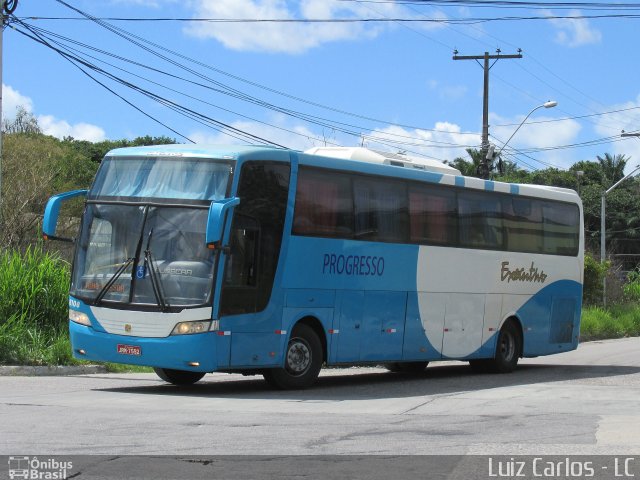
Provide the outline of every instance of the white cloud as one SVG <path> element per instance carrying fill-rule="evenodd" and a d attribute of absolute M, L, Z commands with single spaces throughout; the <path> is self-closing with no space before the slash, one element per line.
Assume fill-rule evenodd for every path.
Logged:
<path fill-rule="evenodd" d="M 600 31 L 591 27 L 587 19 L 572 19 L 564 18 L 562 19 L 550 19 L 551 24 L 557 29 L 556 34 L 555 41 L 560 44 L 570 47 L 577 47 L 585 45 L 600 43 L 602 39 L 602 35 Z M 579 16 L 582 12 L 575 10 L 568 12 L 567 16 Z M 553 15 L 550 11 L 544 12 L 549 16 Z"/>
<path fill-rule="evenodd" d="M 58 119 L 51 115 L 36 115 L 37 122 L 42 132 L 46 135 L 50 135 L 61 139 L 67 136 L 80 140 L 87 140 L 93 142 L 101 141 L 105 139 L 106 135 L 104 130 L 98 126 L 86 123 L 69 124 L 67 121 Z M 15 117 L 17 106 L 23 107 L 27 112 L 34 114 L 34 107 L 32 99 L 22 94 L 10 86 L 2 84 L 2 97 L 3 117 L 11 122 Z"/>
<path fill-rule="evenodd" d="M 521 127 L 509 142 L 508 139 L 516 130 L 526 116 L 522 115 L 511 118 L 507 118 L 494 114 L 490 114 L 490 135 L 497 141 L 498 150 L 503 142 L 508 142 L 507 152 L 509 147 L 517 149 L 553 147 L 574 143 L 581 130 L 581 126 L 576 120 L 570 119 L 552 122 L 540 123 L 552 119 L 551 117 L 537 116 Z M 567 168 L 575 163 L 575 159 L 569 158 L 565 150 L 550 150 L 531 155 L 546 163 L 563 168 Z M 537 163 L 531 159 L 521 156 L 521 160 L 537 168 L 545 168 L 544 164 Z"/>
<path fill-rule="evenodd" d="M 394 151 L 406 150 L 409 155 L 418 154 L 440 160 L 452 160 L 457 157 L 468 157 L 465 148 L 479 146 L 480 136 L 461 133 L 460 126 L 446 122 L 437 122 L 433 131 L 419 129 L 410 130 L 395 125 L 363 133 L 363 138 L 357 138 L 329 131 L 314 131 L 305 126 L 288 124 L 283 116 L 275 115 L 268 121 L 276 126 L 270 126 L 250 121 L 239 121 L 232 124 L 234 127 L 269 140 L 292 149 L 305 150 L 315 146 L 332 146 L 336 145 L 351 146 L 360 146 L 364 139 L 364 146 L 375 150 Z M 213 133 L 209 131 L 195 131 L 187 136 L 198 144 L 228 144 L 259 143 L 239 140 L 220 133 Z"/>
<path fill-rule="evenodd" d="M 295 53 L 300 53 L 328 42 L 373 38 L 385 28 L 379 24 L 367 25 L 360 23 L 245 23 L 197 22 L 187 27 L 185 32 L 196 37 L 206 39 L 212 38 L 220 42 L 228 48 L 238 50 Z M 392 3 L 376 5 L 375 11 L 365 4 L 361 4 L 334 0 L 302 0 L 298 2 L 288 2 L 284 0 L 193 0 L 194 18 L 242 19 L 333 19 L 340 18 L 409 16 L 408 11 Z"/>
<path fill-rule="evenodd" d="M 596 124 L 594 128 L 597 134 L 601 137 L 616 137 L 621 134 L 622 130 L 635 133 L 640 129 L 640 94 L 634 100 L 602 108 L 606 111 L 611 111 L 616 113 L 599 116 L 594 119 Z M 627 163 L 626 173 L 630 172 L 636 165 L 640 165 L 640 138 L 628 138 L 623 140 L 614 142 L 608 145 L 602 145 L 602 153 L 621 154 L 627 155 L 632 159 Z"/>
<path fill-rule="evenodd" d="M 238 121 L 231 124 L 232 127 L 276 143 L 285 147 L 297 150 L 305 150 L 314 146 L 319 146 L 323 144 L 322 137 L 322 133 L 317 133 L 304 126 L 298 125 L 286 125 L 280 117 L 275 117 L 270 120 L 274 126 L 266 125 L 258 122 L 248 121 Z M 260 143 L 260 140 L 241 140 L 222 133 L 215 133 L 211 131 L 196 131 L 187 135 L 190 139 L 199 144 L 235 144 Z M 327 136 L 327 141 L 331 142 L 335 142 L 335 138 L 330 138 L 330 132 Z"/>
<path fill-rule="evenodd" d="M 106 138 L 105 131 L 101 128 L 95 125 L 84 123 L 79 123 L 71 125 L 67 121 L 58 119 L 51 115 L 39 115 L 37 118 L 39 126 L 44 134 L 53 136 L 61 139 L 68 136 L 78 140 L 85 140 L 93 142 L 103 141 Z"/>
<path fill-rule="evenodd" d="M 31 112 L 33 109 L 33 101 L 28 97 L 23 95 L 18 91 L 3 83 L 2 86 L 2 114 L 4 118 L 11 119 L 15 117 L 17 107 L 23 107 L 26 111 Z"/>
<path fill-rule="evenodd" d="M 439 160 L 453 160 L 457 157 L 468 158 L 466 148 L 476 148 L 480 143 L 480 136 L 476 134 L 469 134 L 463 133 L 458 125 L 444 121 L 435 123 L 433 130 L 414 129 L 410 130 L 397 126 L 389 126 L 385 128 L 375 130 L 365 137 L 365 146 L 375 149 L 393 150 L 392 142 L 404 142 L 412 145 L 398 145 L 396 150 L 407 150 L 408 154 L 416 153 Z M 376 141 L 381 139 L 383 144 Z"/>

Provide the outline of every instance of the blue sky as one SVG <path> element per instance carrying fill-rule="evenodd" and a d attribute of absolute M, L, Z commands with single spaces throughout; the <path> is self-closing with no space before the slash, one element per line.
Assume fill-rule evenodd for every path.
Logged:
<path fill-rule="evenodd" d="M 536 110 L 513 138 L 504 152 L 523 168 L 567 167 L 580 160 L 592 160 L 606 152 L 631 156 L 628 169 L 640 163 L 640 138 L 620 139 L 620 131 L 640 131 L 640 69 L 634 49 L 640 18 L 574 18 L 581 15 L 639 13 L 585 9 L 508 9 L 462 6 L 434 6 L 387 1 L 360 2 L 329 0 L 66 0 L 71 5 L 98 18 L 321 19 L 369 18 L 455 21 L 478 17 L 539 16 L 545 19 L 456 24 L 438 22 L 282 23 L 143 21 L 107 21 L 137 38 L 137 43 L 165 55 L 165 60 L 92 21 L 79 20 L 46 20 L 41 17 L 80 17 L 78 13 L 54 0 L 20 0 L 15 16 L 47 36 L 54 34 L 80 43 L 64 43 L 105 71 L 200 115 L 200 123 L 91 70 L 93 76 L 129 103 L 100 86 L 59 54 L 9 27 L 4 32 L 3 83 L 3 116 L 11 119 L 18 104 L 34 113 L 45 133 L 95 141 L 153 135 L 211 143 L 242 143 L 240 131 L 295 149 L 332 144 L 407 152 L 444 160 L 466 155 L 463 148 L 480 144 L 483 69 L 474 61 L 452 61 L 454 48 L 462 55 L 494 54 L 499 47 L 504 55 L 523 50 L 523 59 L 498 61 L 490 71 L 490 140 L 500 147 L 532 109 L 550 99 L 558 101 L 556 108 Z M 26 33 L 26 26 L 13 23 L 14 28 Z M 549 19 L 553 16 L 573 16 L 569 19 Z M 234 137 L 221 133 L 231 127 Z"/>

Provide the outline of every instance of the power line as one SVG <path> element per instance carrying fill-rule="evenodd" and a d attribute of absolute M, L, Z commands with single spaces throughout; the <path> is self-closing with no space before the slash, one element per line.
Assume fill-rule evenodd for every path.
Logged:
<path fill-rule="evenodd" d="M 321 118 L 300 113 L 296 117 L 327 128 L 338 129 L 344 133 L 357 136 L 363 136 L 371 141 L 383 140 L 401 145 L 426 146 L 433 148 L 456 148 L 473 147 L 477 145 L 467 145 L 421 138 L 389 132 L 381 132 L 377 135 L 350 131 L 333 124 L 342 125 L 357 128 L 365 128 L 327 119 L 321 119 L 331 123 L 320 123 L 314 120 Z M 171 88 L 100 59 L 92 55 L 82 54 L 88 57 L 139 78 L 171 91 L 222 110 L 262 124 L 308 138 L 309 136 L 265 122 L 219 106 L 196 97 Z M 48 34 L 91 50 L 152 71 L 164 75 L 224 94 L 229 94 L 227 92 L 148 66 L 120 56 L 59 35 L 48 32 Z M 417 143 L 411 143 L 404 141 L 396 141 L 387 137 L 394 137 L 413 140 Z M 37 30 L 42 33 L 48 31 L 42 29 Z M 77 49 L 66 47 L 79 53 Z M 451 134 L 458 134 L 455 132 L 447 132 Z M 285 111 L 278 107 L 278 111 Z"/>
<path fill-rule="evenodd" d="M 322 109 L 376 123 L 402 127 L 402 128 L 417 129 L 427 131 L 449 133 L 447 130 L 432 129 L 420 126 L 398 123 L 386 120 L 362 115 L 312 101 L 272 88 L 230 73 L 197 60 L 131 33 L 125 30 L 102 21 L 72 6 L 62 0 L 55 0 L 59 3 L 73 10 L 89 19 L 95 18 L 95 22 L 99 25 L 124 39 L 157 56 L 162 59 L 182 68 L 191 73 L 215 83 L 220 86 L 238 92 L 238 91 L 227 86 L 210 78 L 197 73 L 182 64 L 177 63 L 139 43 L 140 42 L 204 68 L 225 76 L 232 79 L 281 96 Z M 478 135 L 478 132 L 458 132 L 463 135 Z"/>
<path fill-rule="evenodd" d="M 280 147 L 287 148 L 283 146 L 256 135 L 252 134 L 189 109 L 163 97 L 153 93 L 112 74 L 88 62 L 66 52 L 54 46 L 36 32 L 32 32 L 32 36 L 18 29 L 15 30 L 58 53 L 78 68 L 86 75 L 101 86 L 109 91 L 146 116 L 172 131 L 181 137 L 193 143 L 191 139 L 147 113 L 98 80 L 81 67 L 78 63 L 117 82 L 134 90 L 181 114 L 204 124 L 212 124 L 224 129 L 222 132 L 228 134 L 229 131 L 243 136 L 251 140 L 256 140 Z M 29 29 L 28 24 L 19 23 L 25 28 Z M 242 139 L 236 136 L 235 138 Z"/>
<path fill-rule="evenodd" d="M 181 68 L 186 68 L 178 63 L 177 63 L 143 45 L 137 40 L 146 41 L 121 29 L 119 29 L 103 22 L 96 22 L 109 30 L 127 40 L 141 47 L 146 51 L 155 55 L 177 66 L 181 66 Z M 288 110 L 276 107 L 270 104 L 260 101 L 261 105 L 270 108 L 274 108 L 278 111 L 291 115 L 304 120 L 317 123 L 317 117 L 311 117 L 306 114 L 302 114 Z M 383 141 L 378 137 L 371 135 L 366 135 L 366 138 L 380 144 L 390 146 L 396 146 L 399 144 L 406 144 L 406 142 L 402 142 L 392 141 L 387 138 Z M 193 60 L 164 48 L 150 42 L 145 42 L 184 58 L 186 58 L 193 61 Z M 62 4 L 70 8 L 83 14 L 88 15 L 90 19 L 91 16 L 72 7 L 61 0 L 57 0 Z M 359 132 L 353 132 L 341 129 L 345 133 L 360 137 L 363 135 Z M 334 125 L 323 123 L 322 126 L 333 129 L 337 129 L 339 128 Z M 424 142 L 436 142 L 431 140 L 420 139 L 422 143 L 419 144 L 420 147 L 425 147 Z M 195 74 L 202 78 L 208 78 L 194 72 L 193 70 L 186 69 L 191 73 Z M 459 144 L 450 144 L 451 147 L 459 148 Z M 203 65 L 200 61 L 195 63 Z M 134 37 L 136 40 L 132 40 L 130 37 Z M 444 132 L 448 134 L 452 132 L 446 131 Z M 424 129 L 428 131 L 434 129 Z M 420 155 L 422 153 L 414 152 Z M 415 127 L 420 129 L 422 127 Z"/>
<path fill-rule="evenodd" d="M 394 133 L 390 133 L 382 132 L 382 135 L 417 140 L 411 143 L 399 141 L 373 135 L 364 135 L 360 132 L 353 132 L 349 128 L 361 128 L 356 126 L 328 119 L 324 119 L 302 112 L 298 112 L 274 105 L 256 98 L 222 83 L 217 82 L 220 87 L 217 91 L 226 95 L 230 95 L 240 99 L 252 99 L 257 101 L 256 105 L 264 106 L 266 108 L 271 108 L 278 112 L 290 114 L 296 118 L 313 123 L 313 120 L 321 119 L 316 124 L 328 128 L 337 130 L 336 125 L 348 126 L 346 129 L 340 128 L 339 131 L 350 135 L 354 135 L 360 137 L 364 136 L 367 140 L 391 147 L 395 147 L 407 145 L 412 146 L 434 148 L 464 148 L 472 145 L 453 144 L 455 143 L 439 142 L 441 145 L 425 145 L 424 141 L 431 141 Z M 257 87 L 297 100 L 322 108 L 326 108 L 332 110 L 331 107 L 327 107 L 323 105 L 301 99 L 286 93 L 265 87 L 254 82 L 249 81 L 218 70 L 218 72 Z M 187 59 L 207 68 L 216 69 L 196 61 L 185 56 L 169 50 L 134 35 L 125 32 L 126 34 L 138 39 L 142 42 L 162 49 L 180 57 Z M 471 132 L 452 132 L 398 124 L 390 124 L 407 128 L 414 128 L 418 130 L 433 131 L 448 134 L 471 134 L 478 135 L 477 133 Z M 374 119 L 343 111 L 334 108 L 333 110 L 344 114 L 366 119 L 370 121 L 376 121 L 382 123 L 385 121 Z M 210 78 L 192 70 L 187 70 L 191 73 L 200 77 L 208 82 L 216 82 L 216 81 Z M 251 118 L 230 110 L 225 109 L 219 106 L 208 103 L 213 107 L 222 109 L 245 118 Z M 145 50 L 166 60 L 166 57 L 159 55 L 151 49 L 145 49 Z M 178 62 L 172 61 L 173 65 L 184 69 L 184 65 Z M 154 81 L 138 76 L 130 71 L 129 74 L 134 75 L 147 81 L 153 82 Z M 196 82 L 199 85 L 206 88 L 212 88 L 211 86 Z M 202 100 L 192 96 L 186 96 L 201 102 Z M 200 114 L 194 111 L 195 118 L 200 118 Z M 277 128 L 279 127 L 263 122 L 266 125 Z M 174 103 L 173 107 L 178 108 L 182 107 Z M 123 36 L 128 42 L 132 39 Z M 589 142 L 595 142 L 603 139 L 597 139 Z M 170 108 L 171 103 L 164 105 Z M 173 75 L 166 72 L 161 72 L 164 74 Z M 123 30 L 113 27 L 115 29 L 124 32 Z M 185 78 L 183 81 L 192 81 Z M 162 97 L 158 97 L 157 102 Z M 114 69 L 119 67 L 112 66 Z M 183 93 L 174 90 L 174 92 Z M 539 122 L 530 122 L 534 124 Z M 126 85 L 126 81 L 122 84 Z M 151 95 L 156 95 L 150 92 Z M 182 114 L 186 113 L 184 110 Z M 302 135 L 308 137 L 308 135 Z"/>
<path fill-rule="evenodd" d="M 359 18 L 354 17 L 350 18 L 182 18 L 160 17 L 151 18 L 147 17 L 95 17 L 95 20 L 104 21 L 137 22 L 177 22 L 200 23 L 258 23 L 311 24 L 326 23 L 330 24 L 351 23 L 387 23 L 391 22 L 404 23 L 422 23 L 467 25 L 496 22 L 531 21 L 562 19 L 576 20 L 585 19 L 640 19 L 640 14 L 612 14 L 586 15 L 582 14 L 560 15 L 551 14 L 530 16 L 477 17 L 459 18 L 458 19 L 389 17 Z M 52 20 L 83 21 L 92 20 L 78 17 L 37 17 L 31 16 L 24 19 L 35 21 L 40 20 L 54 21 Z"/>
<path fill-rule="evenodd" d="M 422 5 L 461 6 L 487 8 L 487 7 L 500 8 L 511 8 L 534 9 L 544 8 L 567 9 L 574 9 L 578 8 L 588 10 L 617 10 L 640 9 L 640 3 L 600 2 L 580 2 L 576 1 L 570 2 L 528 1 L 486 0 L 338 0 L 338 1 L 354 3 L 371 3 L 386 4 L 390 3 L 404 5 Z"/>
<path fill-rule="evenodd" d="M 116 81 L 145 95 L 172 109 L 177 111 L 177 112 L 202 123 L 201 119 L 204 118 L 209 122 L 215 122 L 211 118 L 185 108 L 158 95 L 154 94 L 116 76 L 107 72 L 103 69 L 97 67 L 84 59 L 83 64 L 93 69 L 115 81 Z M 411 143 L 404 141 L 399 141 L 388 138 L 370 134 L 362 134 L 358 132 L 354 132 L 343 129 L 340 130 L 345 133 L 359 137 L 361 136 L 372 142 L 389 147 L 402 147 L 405 151 L 407 146 L 429 147 L 433 148 L 433 146 L 428 145 L 424 142 L 428 142 L 431 140 L 423 139 L 415 139 L 421 142 Z M 113 67 L 147 81 L 159 86 L 166 87 L 158 84 L 158 83 L 108 63 L 109 62 L 103 62 Z M 250 135 L 255 139 L 258 139 L 267 143 L 275 144 L 277 146 L 282 146 L 276 143 L 254 135 L 244 132 L 241 134 Z M 187 95 L 177 91 L 174 89 L 169 89 L 176 92 L 199 101 L 203 101 L 193 96 Z M 457 144 L 448 143 L 449 147 L 447 148 L 460 148 L 461 147 Z M 398 134 L 383 132 L 383 135 L 392 136 L 397 136 Z M 328 128 L 334 129 L 338 127 L 328 124 L 324 124 Z M 204 102 L 217 108 L 222 108 L 211 104 L 208 102 Z M 411 152 L 421 156 L 422 152 Z M 234 128 L 225 124 L 224 128 Z M 283 129 L 273 125 L 267 124 L 275 128 Z M 310 138 L 308 135 L 304 134 L 304 138 Z M 331 142 L 327 142 L 325 138 L 324 143 L 333 143 Z M 320 140 L 317 136 L 314 140 Z M 430 155 L 432 159 L 437 157 Z M 303 115 L 300 119 L 305 119 Z M 225 130 L 223 133 L 229 134 Z M 443 144 L 448 142 L 438 142 Z M 442 148 L 446 148 L 446 146 L 438 147 Z M 401 137 L 410 138 L 407 136 L 403 136 Z M 258 121 L 259 122 L 265 124 L 267 123 Z M 100 50 L 92 47 L 95 50 Z M 158 70 L 158 72 L 165 73 Z M 240 133 L 237 129 L 235 131 Z M 105 53 L 107 52 L 101 51 L 101 52 Z M 229 111 L 223 108 L 221 109 Z"/>

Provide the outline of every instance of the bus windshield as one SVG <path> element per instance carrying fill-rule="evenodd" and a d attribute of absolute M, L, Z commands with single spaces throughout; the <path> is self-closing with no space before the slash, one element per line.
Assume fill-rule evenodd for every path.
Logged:
<path fill-rule="evenodd" d="M 210 304 L 212 295 L 213 271 L 216 253 L 206 248 L 205 237 L 209 202 L 225 198 L 231 176 L 232 163 L 199 158 L 149 157 L 107 157 L 103 161 L 89 194 L 77 247 L 71 290 L 71 294 L 93 305 L 116 303 L 165 310 L 171 307 L 196 307 Z"/>
<path fill-rule="evenodd" d="M 205 232 L 208 209 L 188 207 L 109 204 L 94 203 L 87 205 L 78 246 L 70 294 L 98 306 L 102 301 L 138 305 L 187 307 L 204 305 L 210 302 L 213 278 L 214 252 L 205 247 Z"/>

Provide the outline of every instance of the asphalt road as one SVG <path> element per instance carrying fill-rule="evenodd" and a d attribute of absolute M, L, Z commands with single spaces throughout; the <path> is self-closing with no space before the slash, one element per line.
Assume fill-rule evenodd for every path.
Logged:
<path fill-rule="evenodd" d="M 60 377 L 0 377 L 0 455 L 33 454 L 64 455 L 78 454 L 269 455 L 377 454 L 392 455 L 421 454 L 552 455 L 590 455 L 597 454 L 640 455 L 640 338 L 585 343 L 576 351 L 543 358 L 523 360 L 515 374 L 473 374 L 465 363 L 434 363 L 421 375 L 392 374 L 378 368 L 359 368 L 324 370 L 316 386 L 308 391 L 270 391 L 261 378 L 212 373 L 192 388 L 179 388 L 164 384 L 152 374 L 109 374 Z"/>

